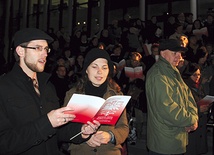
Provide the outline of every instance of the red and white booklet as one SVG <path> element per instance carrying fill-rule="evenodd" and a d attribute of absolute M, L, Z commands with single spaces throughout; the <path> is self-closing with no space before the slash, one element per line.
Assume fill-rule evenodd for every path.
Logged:
<path fill-rule="evenodd" d="M 134 67 L 125 67 L 125 75 L 130 78 L 143 78 L 143 67 L 141 66 L 136 67 L 132 68 Z"/>
<path fill-rule="evenodd" d="M 208 106 L 209 107 L 213 104 L 214 100 L 214 96 L 207 95 L 197 103 L 199 106 Z"/>
<path fill-rule="evenodd" d="M 87 121 L 91 121 L 96 120 L 100 122 L 102 124 L 115 125 L 126 106 L 131 97 L 131 96 L 124 95 L 120 95 L 112 96 L 107 99 L 106 100 L 100 97 L 90 95 L 78 94 L 73 94 L 67 105 L 71 107 L 75 110 L 69 111 L 64 112 L 67 113 L 71 113 L 76 115 L 76 118 L 71 121 L 76 122 L 87 123 Z"/>

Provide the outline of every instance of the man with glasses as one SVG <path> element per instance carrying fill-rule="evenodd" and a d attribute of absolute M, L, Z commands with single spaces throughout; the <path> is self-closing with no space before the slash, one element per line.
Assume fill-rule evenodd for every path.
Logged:
<path fill-rule="evenodd" d="M 26 28 L 15 33 L 13 41 L 14 43 L 14 50 L 17 62 L 15 64 L 11 72 L 1 77 L 0 82 L 0 154 L 40 155 L 59 155 L 58 141 L 62 141 L 80 143 L 90 138 L 90 134 L 94 133 L 100 124 L 96 121 L 86 124 L 70 123 L 76 116 L 72 114 L 65 114 L 64 112 L 72 109 L 68 107 L 59 108 L 59 102 L 53 85 L 49 81 L 50 75 L 43 72 L 45 65 L 47 56 L 50 51 L 48 44 L 54 40 L 41 30 L 33 28 Z M 81 130 L 82 133 L 71 141 L 70 138 L 80 132 Z M 35 89 L 32 81 L 34 78 L 37 82 L 37 88 Z"/>
<path fill-rule="evenodd" d="M 198 123 L 198 114 L 196 104 L 190 89 L 188 87 L 184 82 L 177 68 L 176 68 L 181 58 L 181 52 L 185 52 L 188 48 L 183 47 L 178 40 L 171 39 L 167 39 L 160 42 L 159 49 L 160 55 L 159 59 L 151 68 L 147 73 L 146 80 L 146 90 L 148 114 L 147 129 L 147 144 L 149 151 L 149 155 L 165 155 L 184 154 L 186 151 L 186 147 L 188 143 L 188 132 L 196 130 Z"/>

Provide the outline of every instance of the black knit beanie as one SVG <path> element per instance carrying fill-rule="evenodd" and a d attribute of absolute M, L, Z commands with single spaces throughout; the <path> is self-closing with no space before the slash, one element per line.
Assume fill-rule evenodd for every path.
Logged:
<path fill-rule="evenodd" d="M 85 57 L 84 62 L 82 73 L 84 75 L 86 74 L 86 70 L 89 65 L 95 60 L 99 58 L 103 58 L 107 60 L 108 62 L 109 71 L 109 75 L 111 76 L 113 75 L 114 67 L 113 69 L 113 64 L 108 53 L 107 52 L 107 51 L 97 48 L 94 48 L 92 49 L 87 53 Z"/>

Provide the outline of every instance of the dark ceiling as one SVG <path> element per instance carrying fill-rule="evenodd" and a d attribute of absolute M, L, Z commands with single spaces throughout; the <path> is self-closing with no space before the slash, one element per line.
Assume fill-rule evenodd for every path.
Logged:
<path fill-rule="evenodd" d="M 134 7 L 139 6 L 139 1 L 141 0 L 109 0 L 107 1 L 110 9 L 116 9 L 126 7 Z M 187 0 L 145 0 L 145 2 L 147 5 L 154 4 L 169 3 L 177 1 L 189 1 Z"/>

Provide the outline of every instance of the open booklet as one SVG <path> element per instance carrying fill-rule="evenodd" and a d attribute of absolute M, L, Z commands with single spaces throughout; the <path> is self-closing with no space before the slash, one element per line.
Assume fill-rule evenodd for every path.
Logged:
<path fill-rule="evenodd" d="M 126 66 L 126 62 L 125 59 L 122 59 L 121 61 L 117 63 L 118 62 L 114 62 L 114 64 L 118 67 L 116 68 L 120 71 Z"/>
<path fill-rule="evenodd" d="M 141 66 L 136 67 L 132 68 L 134 67 L 125 67 L 125 75 L 130 78 L 142 78 L 143 76 L 143 67 Z"/>
<path fill-rule="evenodd" d="M 120 95 L 112 96 L 107 99 L 106 100 L 100 97 L 90 95 L 78 94 L 73 94 L 67 105 L 71 107 L 75 110 L 69 111 L 64 112 L 67 113 L 71 113 L 76 115 L 76 118 L 71 121 L 76 122 L 87 123 L 87 121 L 91 121 L 96 120 L 100 122 L 102 124 L 115 125 L 126 106 L 131 97 L 132 96 Z"/>
<path fill-rule="evenodd" d="M 203 35 L 208 36 L 208 32 L 207 27 L 202 27 L 204 28 L 198 29 L 193 30 L 193 34 L 197 36 L 199 36 Z"/>
<path fill-rule="evenodd" d="M 214 96 L 207 95 L 197 103 L 199 106 L 208 106 L 209 107 L 213 104 L 214 100 Z"/>

